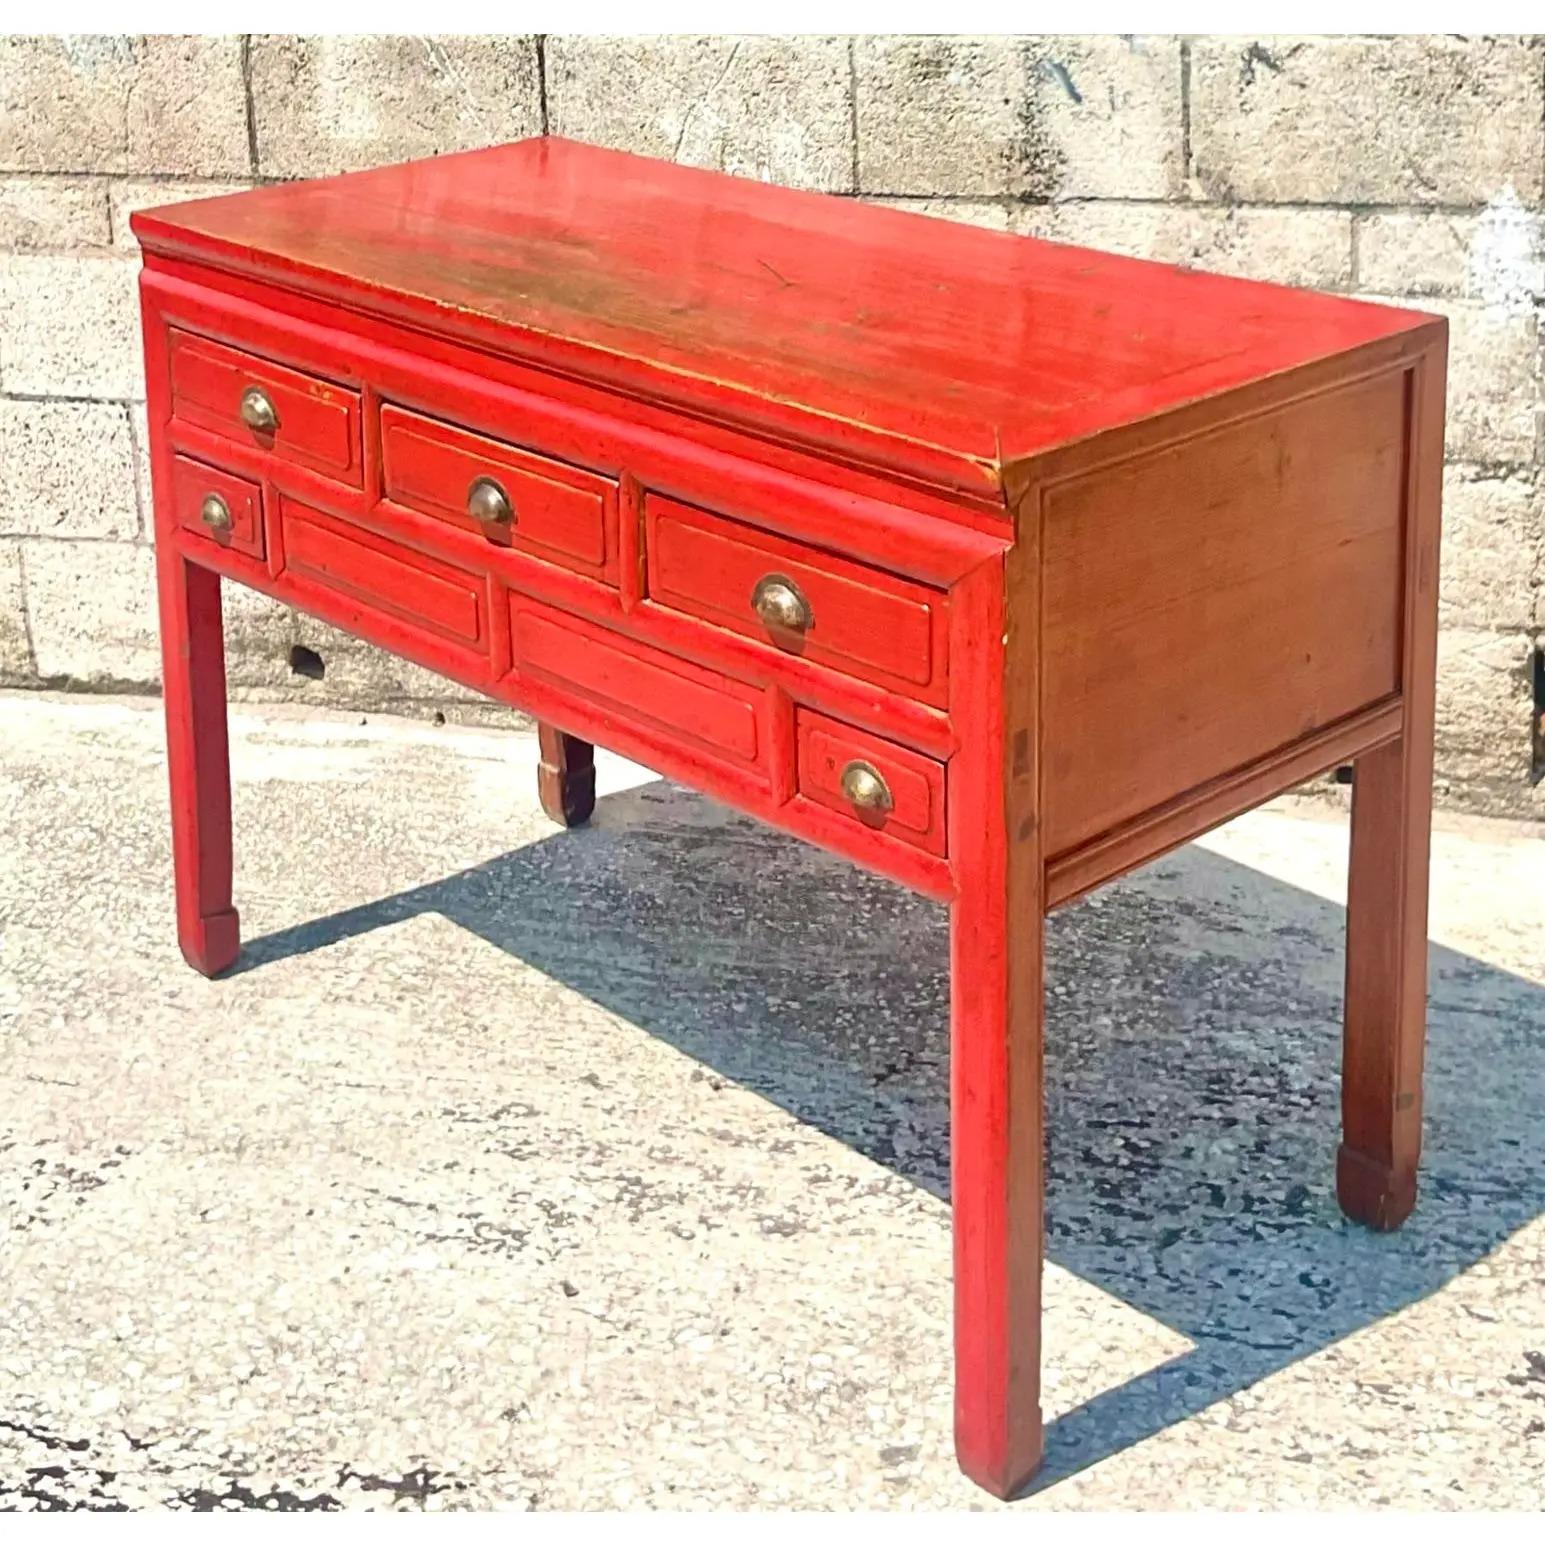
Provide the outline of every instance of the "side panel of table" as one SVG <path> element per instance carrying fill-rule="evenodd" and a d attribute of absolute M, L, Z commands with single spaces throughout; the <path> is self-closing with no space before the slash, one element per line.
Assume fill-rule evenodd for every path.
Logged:
<path fill-rule="evenodd" d="M 1203 406 L 1051 463 L 1025 495 L 1022 514 L 1041 531 L 1043 804 L 1049 906 L 1060 904 L 1286 789 L 1398 736 L 1402 724 L 1418 373 L 1428 337 L 1420 332 L 1365 359 L 1350 358 L 1259 389 L 1257 404 L 1232 400 Z"/>
<path fill-rule="evenodd" d="M 1125 446 L 1081 448 L 1020 500 L 1018 542 L 1005 559 L 999 612 L 984 586 L 973 667 L 991 714 L 965 742 L 952 772 L 952 847 L 964 876 L 952 916 L 952 1090 L 957 1452 L 968 1475 L 998 1496 L 1011 1496 L 1033 1476 L 1042 1456 L 1039 1366 L 1044 1179 L 1044 910 L 1342 759 L 1355 758 L 1338 1198 L 1350 1217 L 1380 1229 L 1398 1226 L 1414 1204 L 1420 1137 L 1439 514 L 1443 445 L 1444 335 L 1436 329 L 1406 341 L 1395 359 L 1340 362 L 1297 383 L 1268 383 L 1253 400 L 1207 405 L 1172 425 L 1144 425 Z"/>

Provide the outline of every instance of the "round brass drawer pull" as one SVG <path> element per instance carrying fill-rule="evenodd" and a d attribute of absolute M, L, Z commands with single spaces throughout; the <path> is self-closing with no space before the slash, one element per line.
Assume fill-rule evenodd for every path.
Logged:
<path fill-rule="evenodd" d="M 502 526 L 514 525 L 516 518 L 515 513 L 506 491 L 495 479 L 488 477 L 477 477 L 469 487 L 467 499 L 468 515 L 481 522 Z"/>
<path fill-rule="evenodd" d="M 262 434 L 273 434 L 280 424 L 277 411 L 271 399 L 263 389 L 257 386 L 250 386 L 241 393 L 239 413 L 243 423 L 254 432 Z"/>
<path fill-rule="evenodd" d="M 227 503 L 217 493 L 210 493 L 203 500 L 200 513 L 201 521 L 213 531 L 229 531 L 232 526 L 232 518 Z"/>
<path fill-rule="evenodd" d="M 764 625 L 769 629 L 789 633 L 803 633 L 813 626 L 813 616 L 809 602 L 797 585 L 783 574 L 771 573 L 761 578 L 754 588 L 751 600 L 753 608 Z"/>
<path fill-rule="evenodd" d="M 840 783 L 843 794 L 860 814 L 878 816 L 888 815 L 894 806 L 892 794 L 882 775 L 873 765 L 866 761 L 855 760 L 848 763 L 842 771 Z"/>

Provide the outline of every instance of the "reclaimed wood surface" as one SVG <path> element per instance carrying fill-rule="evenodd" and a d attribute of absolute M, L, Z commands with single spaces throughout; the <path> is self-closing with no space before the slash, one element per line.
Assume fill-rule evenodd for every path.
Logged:
<path fill-rule="evenodd" d="M 1405 330 L 1410 321 L 1397 310 L 1157 265 L 743 180 L 550 137 L 135 214 L 132 227 L 146 248 L 276 283 L 502 353 L 924 479 L 983 492 L 996 491 L 999 470 L 1036 453 Z"/>
<path fill-rule="evenodd" d="M 1330 766 L 1355 761 L 1339 1200 L 1351 1217 L 1393 1228 L 1414 1205 L 1420 1137 L 1445 324 L 1422 315 L 1111 257 L 547 140 L 137 213 L 170 772 L 178 937 L 187 960 L 212 976 L 237 957 L 220 585 L 244 583 L 538 718 L 541 803 L 555 821 L 579 826 L 594 808 L 594 745 L 603 745 L 950 905 L 957 1453 L 966 1472 L 999 1497 L 1021 1488 L 1039 1465 L 1043 1146 L 1043 921 L 1048 910 Z"/>

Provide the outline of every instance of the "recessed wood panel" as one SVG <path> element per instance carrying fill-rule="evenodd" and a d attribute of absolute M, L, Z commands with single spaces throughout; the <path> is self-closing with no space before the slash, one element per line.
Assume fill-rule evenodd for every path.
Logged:
<path fill-rule="evenodd" d="M 179 525 L 216 544 L 258 559 L 264 557 L 264 539 L 261 490 L 258 484 L 185 456 L 176 456 L 173 461 L 172 509 Z M 225 528 L 211 527 L 204 518 L 204 503 L 213 494 L 223 502 L 230 523 Z"/>
<path fill-rule="evenodd" d="M 358 601 L 366 607 L 483 653 L 489 652 L 489 632 L 486 619 L 487 579 L 285 498 L 280 503 L 286 570 Z"/>
<path fill-rule="evenodd" d="M 388 404 L 381 411 L 383 478 L 388 498 L 515 549 L 616 585 L 617 486 L 616 481 Z M 470 487 L 479 477 L 495 479 L 512 504 L 513 520 L 503 532 L 488 530 L 467 511 Z"/>
<path fill-rule="evenodd" d="M 168 342 L 173 411 L 179 419 L 357 486 L 360 482 L 360 397 L 358 391 L 173 328 Z M 274 406 L 278 424 L 270 435 L 248 429 L 240 415 L 242 394 L 253 386 L 262 390 Z"/>
<path fill-rule="evenodd" d="M 771 646 L 882 685 L 939 707 L 947 701 L 947 601 L 944 595 L 888 573 L 650 493 L 645 502 L 648 591 L 651 600 Z M 752 600 L 759 581 L 771 578 L 790 580 L 808 601 L 812 622 L 798 636 L 775 632 L 759 617 Z"/>
<path fill-rule="evenodd" d="M 743 764 L 757 764 L 763 753 L 758 717 L 763 694 L 757 689 L 686 661 L 675 659 L 513 595 L 509 598 L 512 648 L 516 671 L 571 688 L 597 706 L 683 739 L 717 757 Z"/>
<path fill-rule="evenodd" d="M 1046 849 L 1053 858 L 1209 781 L 1278 750 L 1398 691 L 1407 377 L 1392 373 L 1279 409 L 1043 489 L 1042 694 Z"/>

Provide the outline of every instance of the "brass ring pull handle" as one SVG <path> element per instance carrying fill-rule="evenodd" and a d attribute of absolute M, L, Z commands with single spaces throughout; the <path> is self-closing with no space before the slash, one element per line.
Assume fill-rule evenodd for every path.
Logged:
<path fill-rule="evenodd" d="M 884 816 L 889 814 L 894 806 L 892 794 L 882 775 L 873 765 L 866 761 L 853 760 L 844 767 L 840 780 L 841 791 L 859 814 L 871 816 Z"/>
<path fill-rule="evenodd" d="M 467 498 L 467 511 L 472 518 L 483 523 L 499 526 L 512 526 L 515 522 L 516 516 L 506 491 L 499 482 L 492 478 L 484 476 L 474 480 L 469 488 Z"/>
<path fill-rule="evenodd" d="M 203 500 L 200 512 L 201 521 L 213 531 L 229 531 L 232 526 L 232 519 L 228 505 L 217 493 L 210 493 Z"/>
<path fill-rule="evenodd" d="M 260 386 L 248 386 L 240 397 L 239 412 L 242 422 L 256 434 L 273 434 L 279 426 L 279 418 L 273 401 Z"/>
<path fill-rule="evenodd" d="M 797 585 L 783 574 L 771 573 L 762 577 L 755 586 L 751 600 L 752 606 L 762 623 L 770 630 L 802 634 L 813 626 L 813 616 L 809 602 Z"/>

